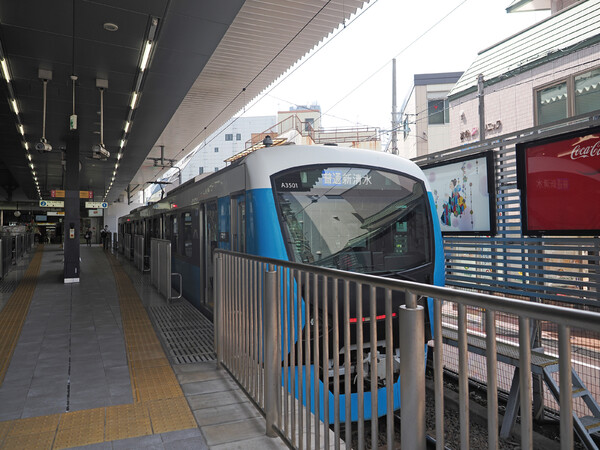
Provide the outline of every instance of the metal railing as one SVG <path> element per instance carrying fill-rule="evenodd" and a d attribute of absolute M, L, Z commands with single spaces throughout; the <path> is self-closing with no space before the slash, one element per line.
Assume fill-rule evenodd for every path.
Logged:
<path fill-rule="evenodd" d="M 178 299 L 182 297 L 182 278 L 181 274 L 171 272 L 171 242 L 167 240 L 152 238 L 151 243 L 150 272 L 152 285 L 156 287 L 159 292 L 168 300 Z M 172 276 L 178 276 L 179 280 L 179 296 L 172 296 Z"/>
<path fill-rule="evenodd" d="M 0 236 L 0 278 L 4 278 L 8 272 L 10 266 L 12 261 L 12 238 L 9 236 Z"/>
<path fill-rule="evenodd" d="M 396 400 L 402 399 L 400 440 L 402 448 L 425 449 L 425 357 L 423 308 L 418 304 L 425 298 L 433 299 L 434 337 L 442 336 L 442 306 L 456 304 L 457 310 L 460 448 L 469 449 L 468 334 L 467 307 L 485 308 L 487 355 L 485 363 L 488 377 L 488 449 L 498 449 L 498 409 L 496 335 L 500 315 L 518 317 L 518 339 L 515 344 L 521 369 L 531 365 L 530 320 L 546 321 L 555 325 L 557 332 L 557 357 L 559 361 L 561 449 L 573 448 L 573 409 L 571 372 L 576 362 L 572 361 L 570 334 L 573 328 L 600 332 L 600 314 L 551 305 L 334 270 L 217 250 L 215 256 L 215 345 L 218 363 L 225 367 L 266 415 L 268 435 L 278 434 L 294 448 L 341 447 L 345 444 L 361 449 L 369 439 L 373 448 L 379 447 L 379 426 L 385 427 L 386 447 L 392 449 L 397 441 L 393 411 Z M 444 448 L 443 344 L 434 347 L 435 424 L 431 424 L 438 448 Z M 530 370 L 520 370 L 521 448 L 532 448 L 532 387 Z M 400 370 L 402 381 L 399 396 L 396 375 L 397 355 L 394 348 L 396 335 L 400 343 Z M 393 299 L 405 294 L 406 305 L 393 310 Z M 385 317 L 377 317 L 376 299 L 384 303 Z M 364 423 L 369 419 L 381 413 L 386 419 L 370 420 L 370 434 Z M 373 352 L 369 343 L 376 341 L 384 353 Z M 340 430 L 349 412 L 352 422 Z M 383 386 L 376 396 L 370 394 Z"/>

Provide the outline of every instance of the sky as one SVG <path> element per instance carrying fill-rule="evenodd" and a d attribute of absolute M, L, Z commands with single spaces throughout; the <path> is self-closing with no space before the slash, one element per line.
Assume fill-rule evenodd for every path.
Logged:
<path fill-rule="evenodd" d="M 396 57 L 397 85 L 397 112 L 412 89 L 413 74 L 465 71 L 475 59 L 478 52 L 547 17 L 550 12 L 505 13 L 511 0 L 373 0 L 309 54 L 276 81 L 252 103 L 245 108 L 244 116 L 276 115 L 277 111 L 289 110 L 290 106 L 320 104 L 322 113 L 322 124 L 324 128 L 361 126 L 378 127 L 383 130 L 391 128 L 392 90 L 392 60 Z"/>

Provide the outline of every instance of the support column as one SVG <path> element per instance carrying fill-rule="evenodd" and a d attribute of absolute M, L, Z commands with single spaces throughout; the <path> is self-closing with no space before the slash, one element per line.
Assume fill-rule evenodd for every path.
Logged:
<path fill-rule="evenodd" d="M 67 142 L 66 155 L 65 209 L 64 228 L 64 283 L 76 283 L 80 281 L 80 250 L 79 239 L 80 217 L 79 178 L 79 134 L 77 130 L 71 131 Z"/>

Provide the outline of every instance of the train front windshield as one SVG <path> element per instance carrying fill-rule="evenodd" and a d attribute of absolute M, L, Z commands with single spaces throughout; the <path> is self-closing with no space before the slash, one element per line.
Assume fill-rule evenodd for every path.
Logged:
<path fill-rule="evenodd" d="M 432 235 L 426 191 L 423 182 L 397 173 L 360 167 L 323 166 L 284 172 L 273 177 L 275 195 L 290 257 L 293 261 L 364 273 L 397 273 L 420 267 L 432 261 Z"/>

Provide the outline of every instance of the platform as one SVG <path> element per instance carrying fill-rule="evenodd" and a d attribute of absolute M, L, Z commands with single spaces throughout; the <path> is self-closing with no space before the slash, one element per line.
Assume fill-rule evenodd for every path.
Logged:
<path fill-rule="evenodd" d="M 14 268 L 0 285 L 0 449 L 25 448 L 47 449 L 76 448 L 112 449 L 123 448 L 216 448 L 287 448 L 280 440 L 265 437 L 265 420 L 225 371 L 217 369 L 213 360 L 211 323 L 184 301 L 168 305 L 149 284 L 149 279 L 98 246 L 81 246 L 81 282 L 77 284 L 62 283 L 63 254 L 58 245 L 45 245 Z"/>

